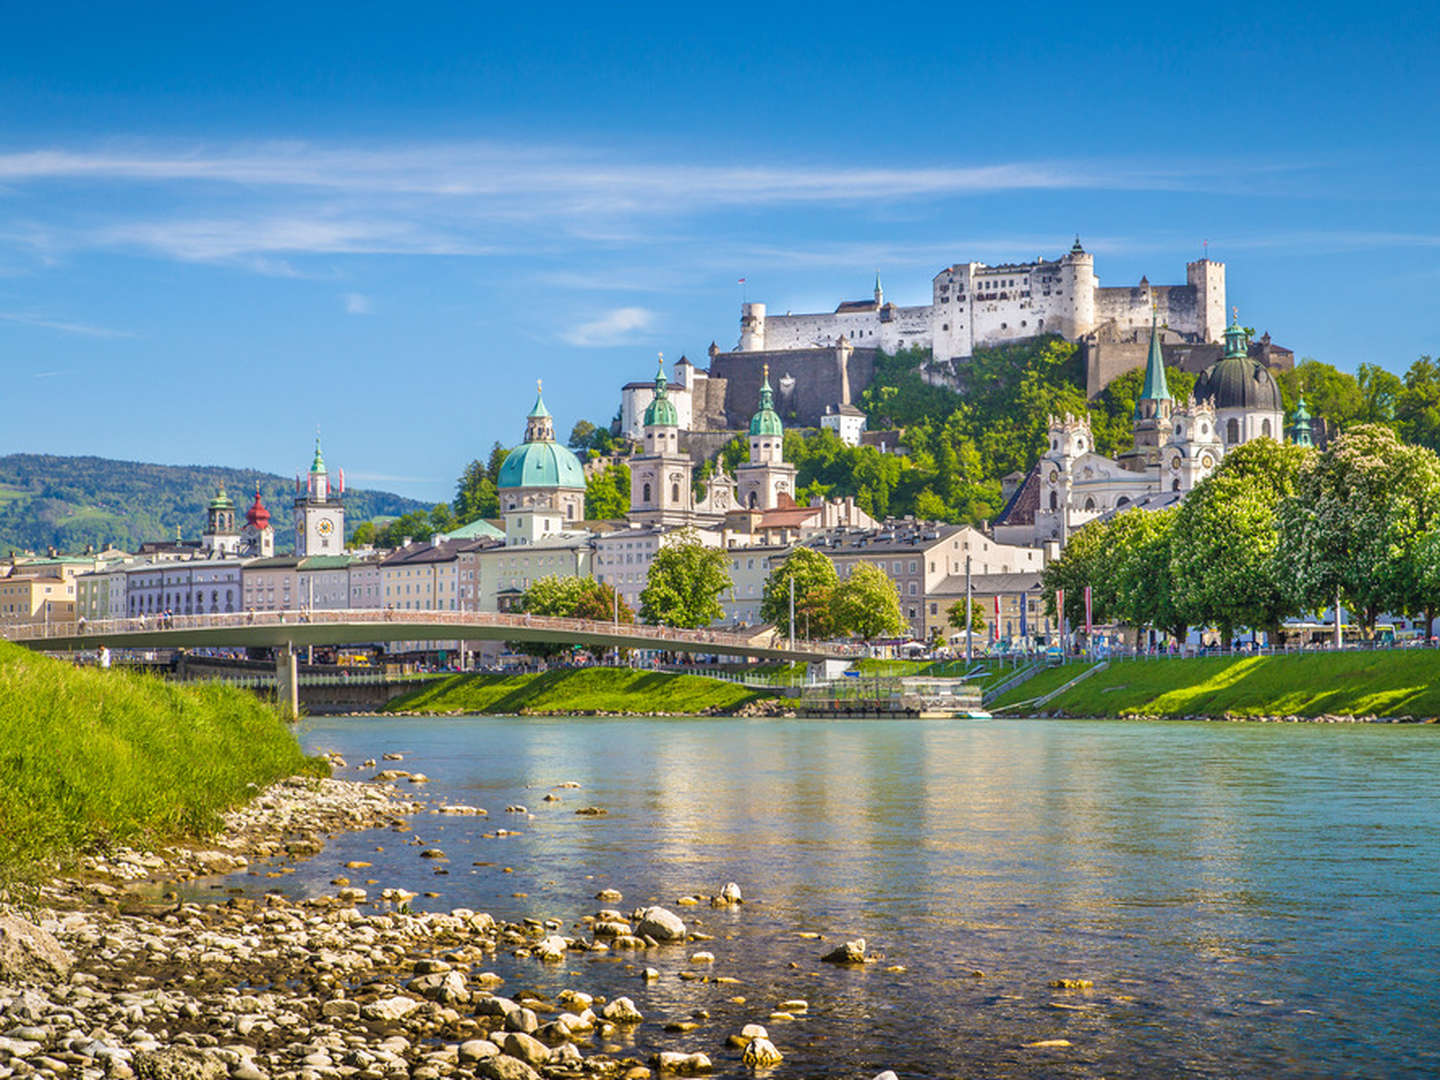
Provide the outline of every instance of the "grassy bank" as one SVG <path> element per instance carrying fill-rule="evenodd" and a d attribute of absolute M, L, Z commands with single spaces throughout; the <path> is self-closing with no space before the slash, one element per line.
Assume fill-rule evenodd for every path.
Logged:
<path fill-rule="evenodd" d="M 245 800 L 254 788 L 295 772 L 323 770 L 323 766 L 307 760 L 280 715 L 244 690 L 211 686 L 178 686 L 155 677 L 114 670 L 79 669 L 0 641 L 0 878 L 25 878 L 74 852 L 109 842 L 168 841 L 212 830 L 224 810 Z"/>
<path fill-rule="evenodd" d="M 1179 715 L 1293 715 L 1311 717 L 1326 714 L 1440 716 L 1440 652 L 1432 650 L 1383 650 L 1371 652 L 1316 653 L 1292 656 L 1125 661 L 1116 663 L 1044 705 L 1044 709 L 1079 716 Z M 1058 687 L 1084 670 L 1085 665 L 1069 664 L 1047 671 L 1005 695 L 999 705 L 1032 699 Z"/>
<path fill-rule="evenodd" d="M 602 668 L 593 668 L 524 675 L 459 675 L 427 683 L 421 688 L 393 700 L 386 709 L 391 712 L 461 712 L 495 714 L 551 714 L 601 712 L 699 713 L 713 710 L 728 711 L 769 694 L 759 690 L 706 677 Z"/>

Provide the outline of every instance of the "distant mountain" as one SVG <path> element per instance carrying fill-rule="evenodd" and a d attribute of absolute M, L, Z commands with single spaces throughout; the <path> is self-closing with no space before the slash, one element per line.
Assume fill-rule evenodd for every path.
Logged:
<path fill-rule="evenodd" d="M 91 457 L 17 454 L 0 457 L 0 555 L 11 549 L 83 551 L 88 544 L 99 549 L 110 544 L 132 551 L 143 541 L 174 539 L 178 527 L 185 539 L 197 539 L 206 527 L 206 507 L 221 482 L 236 503 L 240 519 L 253 500 L 257 481 L 276 530 L 277 550 L 291 548 L 291 514 L 295 479 L 253 470 L 206 466 L 168 466 Z M 345 494 L 347 530 L 373 517 L 392 517 L 429 506 L 418 501 L 386 492 L 349 488 Z"/>

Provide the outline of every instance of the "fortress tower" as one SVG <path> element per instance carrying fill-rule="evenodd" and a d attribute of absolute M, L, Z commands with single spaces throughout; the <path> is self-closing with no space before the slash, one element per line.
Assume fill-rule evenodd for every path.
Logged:
<path fill-rule="evenodd" d="M 1205 342 L 1216 343 L 1220 342 L 1225 331 L 1226 277 L 1224 264 L 1207 258 L 1187 264 L 1187 283 L 1195 291 L 1195 310 L 1198 321 L 1196 332 Z"/>

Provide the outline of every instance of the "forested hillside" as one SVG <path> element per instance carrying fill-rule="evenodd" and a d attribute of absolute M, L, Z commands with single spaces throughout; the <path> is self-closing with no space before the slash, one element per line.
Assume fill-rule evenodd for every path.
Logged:
<path fill-rule="evenodd" d="M 131 551 L 143 541 L 173 539 L 178 528 L 186 539 L 196 539 L 205 527 L 205 507 L 222 481 L 242 515 L 253 499 L 257 481 L 276 530 L 277 549 L 286 550 L 290 547 L 290 509 L 294 495 L 294 479 L 253 470 L 206 466 L 168 466 L 91 457 L 16 454 L 0 457 L 0 553 L 11 548 L 37 550 L 51 546 L 72 552 L 112 544 Z M 418 501 L 385 492 L 349 489 L 346 493 L 347 529 L 376 516 L 399 515 L 425 506 Z"/>

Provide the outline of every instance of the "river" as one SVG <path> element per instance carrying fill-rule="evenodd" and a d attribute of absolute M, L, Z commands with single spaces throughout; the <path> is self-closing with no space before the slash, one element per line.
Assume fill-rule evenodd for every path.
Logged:
<path fill-rule="evenodd" d="M 686 1035 L 662 1035 L 653 1023 L 639 1048 L 705 1049 L 726 1072 L 725 1037 L 789 997 L 809 1001 L 805 1017 L 766 1024 L 786 1059 L 776 1076 L 868 1078 L 888 1067 L 903 1077 L 1440 1076 L 1440 1048 L 1433 1036 L 1440 984 L 1435 935 L 1440 922 L 1440 732 L 1431 728 L 1036 720 L 951 721 L 468 718 L 312 719 L 302 737 L 310 748 L 341 751 L 352 763 L 393 750 L 432 779 L 423 797 L 487 807 L 489 818 L 417 817 L 415 833 L 450 859 L 439 867 L 394 832 L 346 834 L 278 883 L 292 893 L 326 892 L 345 860 L 366 859 L 375 869 L 350 874 L 424 893 L 412 906 L 471 907 L 505 918 L 558 918 L 568 930 L 605 886 L 624 892 L 623 910 L 658 899 L 715 939 L 713 974 L 738 977 L 740 986 L 677 979 L 692 949 L 672 946 L 639 958 L 665 976 L 647 985 L 626 964 L 635 957 L 580 954 L 558 969 L 501 954 L 494 962 L 509 994 L 527 986 L 551 994 L 568 985 L 633 999 L 649 1019 L 682 1019 L 703 1008 L 710 1019 Z M 884 959 L 858 970 L 817 963 L 829 946 L 862 935 Z M 717 892 L 727 880 L 741 884 L 747 902 L 735 911 L 674 907 L 680 895 Z M 229 882 L 259 893 L 277 881 L 244 875 Z M 1059 978 L 1092 980 L 1091 990 L 1052 990 Z M 575 815 L 586 804 L 605 808 L 602 818 Z M 498 827 L 520 834 L 486 839 Z"/>

